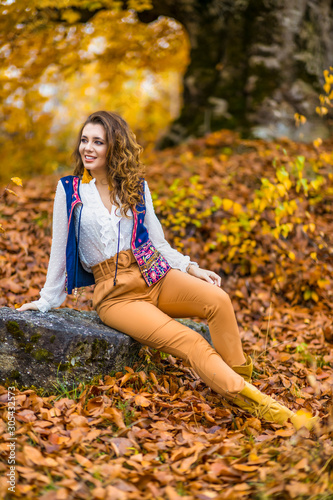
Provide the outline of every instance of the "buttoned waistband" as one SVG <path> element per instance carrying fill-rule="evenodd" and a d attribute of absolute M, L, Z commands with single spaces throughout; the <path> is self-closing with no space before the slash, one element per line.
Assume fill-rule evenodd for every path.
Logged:
<path fill-rule="evenodd" d="M 103 261 L 91 267 L 91 269 L 94 275 L 96 285 L 99 282 L 114 276 L 116 267 L 116 262 L 117 254 L 109 259 Z M 136 260 L 131 249 L 124 251 L 120 251 L 118 255 L 118 270 L 125 268 L 127 268 L 137 261 Z"/>

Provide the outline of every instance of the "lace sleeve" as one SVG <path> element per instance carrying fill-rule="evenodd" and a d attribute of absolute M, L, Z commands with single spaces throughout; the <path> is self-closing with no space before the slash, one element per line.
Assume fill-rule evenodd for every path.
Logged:
<path fill-rule="evenodd" d="M 53 213 L 52 240 L 51 251 L 46 280 L 45 284 L 40 293 L 40 299 L 33 302 L 41 312 L 46 312 L 52 308 L 59 307 L 64 301 L 67 295 L 65 291 L 66 252 L 67 236 L 67 223 L 66 196 L 64 188 L 60 180 L 57 186 L 54 202 Z"/>
<path fill-rule="evenodd" d="M 145 225 L 148 231 L 150 239 L 155 247 L 164 257 L 172 268 L 179 269 L 185 273 L 189 263 L 198 266 L 197 262 L 192 262 L 189 256 L 186 256 L 172 248 L 165 238 L 162 226 L 155 213 L 151 195 L 147 182 L 145 180 L 145 194 L 146 206 Z"/>

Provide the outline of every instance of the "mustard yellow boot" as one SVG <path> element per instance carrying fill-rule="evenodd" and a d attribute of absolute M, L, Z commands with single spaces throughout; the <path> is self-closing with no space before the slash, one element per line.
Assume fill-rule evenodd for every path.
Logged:
<path fill-rule="evenodd" d="M 253 369 L 253 364 L 252 360 L 250 356 L 244 353 L 244 355 L 246 359 L 246 363 L 242 365 L 236 365 L 232 366 L 232 369 L 238 374 L 243 377 L 246 382 L 251 382 L 251 380 Z"/>
<path fill-rule="evenodd" d="M 317 421 L 318 417 L 304 417 L 304 415 L 295 413 L 271 397 L 260 392 L 256 387 L 246 381 L 244 388 L 240 393 L 232 394 L 229 393 L 227 399 L 248 412 L 258 418 L 277 423 L 282 425 L 289 419 L 297 430 L 303 426 L 310 430 L 311 430 Z"/>

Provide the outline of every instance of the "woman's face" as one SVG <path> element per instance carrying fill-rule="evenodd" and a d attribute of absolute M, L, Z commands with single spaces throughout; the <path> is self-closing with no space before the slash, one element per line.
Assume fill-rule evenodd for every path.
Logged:
<path fill-rule="evenodd" d="M 100 124 L 87 123 L 82 132 L 79 150 L 84 167 L 90 171 L 93 177 L 94 173 L 99 174 L 107 172 L 106 162 L 107 146 L 105 128 Z"/>

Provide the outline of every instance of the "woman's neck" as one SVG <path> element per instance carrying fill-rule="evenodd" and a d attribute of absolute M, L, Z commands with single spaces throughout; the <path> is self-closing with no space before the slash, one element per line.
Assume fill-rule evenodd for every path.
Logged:
<path fill-rule="evenodd" d="M 102 172 L 102 173 L 93 172 L 92 175 L 96 180 L 95 183 L 96 187 L 105 189 L 106 186 L 108 186 L 108 181 L 106 173 Z"/>

